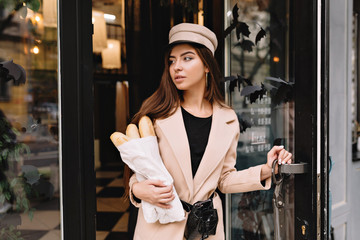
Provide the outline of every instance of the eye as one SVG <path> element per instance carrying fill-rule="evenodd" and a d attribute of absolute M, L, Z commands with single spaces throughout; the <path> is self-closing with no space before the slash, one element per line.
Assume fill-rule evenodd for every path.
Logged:
<path fill-rule="evenodd" d="M 175 61 L 176 60 L 170 59 L 168 61 L 169 66 L 173 64 Z"/>
<path fill-rule="evenodd" d="M 192 57 L 186 56 L 184 58 L 185 61 L 189 61 L 193 59 Z"/>

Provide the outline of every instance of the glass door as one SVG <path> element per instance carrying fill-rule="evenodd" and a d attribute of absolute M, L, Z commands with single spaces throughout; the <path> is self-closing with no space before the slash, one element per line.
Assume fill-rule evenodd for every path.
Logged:
<path fill-rule="evenodd" d="M 320 228 L 321 223 L 320 202 L 315 196 L 321 192 L 321 179 L 320 173 L 321 147 L 318 140 L 321 135 L 318 123 L 322 120 L 317 101 L 320 88 L 321 76 L 318 53 L 317 37 L 320 37 L 317 16 L 321 16 L 315 3 L 284 0 L 277 1 L 273 0 L 263 1 L 227 0 L 225 4 L 225 78 L 226 100 L 234 108 L 239 120 L 241 133 L 239 138 L 236 167 L 239 170 L 266 163 L 266 155 L 273 145 L 281 145 L 294 154 L 293 162 L 309 164 L 309 172 L 301 175 L 285 174 L 280 192 L 281 198 L 280 206 L 277 210 L 273 202 L 275 183 L 269 191 L 257 191 L 244 193 L 226 195 L 227 220 L 227 239 L 309 239 L 314 239 Z M 279 231 L 278 237 L 274 236 L 276 227 Z M 279 214 L 279 219 L 273 216 Z"/>
<path fill-rule="evenodd" d="M 61 239 L 62 231 L 60 204 L 61 200 L 60 179 L 59 122 L 58 53 L 57 0 L 37 0 L 21 1 L 0 1 L 0 230 L 0 239 Z"/>

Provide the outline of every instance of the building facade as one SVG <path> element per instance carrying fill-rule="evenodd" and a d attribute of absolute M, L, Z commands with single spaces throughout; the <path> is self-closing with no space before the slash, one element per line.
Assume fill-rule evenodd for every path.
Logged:
<path fill-rule="evenodd" d="M 131 239 L 136 219 L 136 211 L 123 196 L 124 184 L 121 180 L 124 164 L 108 138 L 113 131 L 123 131 L 142 103 L 158 86 L 163 66 L 163 53 L 167 43 L 169 29 L 177 23 L 190 22 L 206 25 L 216 33 L 219 43 L 215 56 L 224 75 L 222 85 L 226 102 L 233 107 L 238 116 L 241 132 L 239 140 L 236 167 L 239 170 L 266 162 L 266 153 L 273 145 L 282 144 L 294 154 L 294 166 L 282 168 L 283 174 L 269 191 L 221 195 L 225 212 L 226 239 L 355 239 L 359 232 L 360 213 L 356 205 L 359 194 L 356 183 L 360 183 L 360 107 L 359 92 L 360 86 L 359 63 L 360 21 L 359 17 L 360 7 L 356 0 L 270 0 L 256 1 L 240 0 L 182 1 L 96 0 L 90 1 L 33 0 L 29 1 L 4 1 L 0 3 L 0 139 L 1 143 L 0 182 L 0 239 Z M 274 194 L 280 189 L 281 196 Z"/>

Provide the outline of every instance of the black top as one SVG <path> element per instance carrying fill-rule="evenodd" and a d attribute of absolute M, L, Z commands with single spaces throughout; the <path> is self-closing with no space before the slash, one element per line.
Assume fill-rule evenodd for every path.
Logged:
<path fill-rule="evenodd" d="M 212 116 L 206 118 L 202 118 L 194 116 L 186 111 L 185 109 L 181 107 L 185 127 L 187 134 L 188 139 L 190 148 L 191 157 L 192 173 L 194 177 L 199 166 L 207 145 L 208 140 L 210 132 L 212 120 Z"/>

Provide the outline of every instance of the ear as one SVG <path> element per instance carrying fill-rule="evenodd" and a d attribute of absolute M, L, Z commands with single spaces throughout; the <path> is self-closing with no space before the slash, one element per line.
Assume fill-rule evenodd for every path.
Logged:
<path fill-rule="evenodd" d="M 209 70 L 206 66 L 205 69 L 205 73 L 209 73 Z"/>

